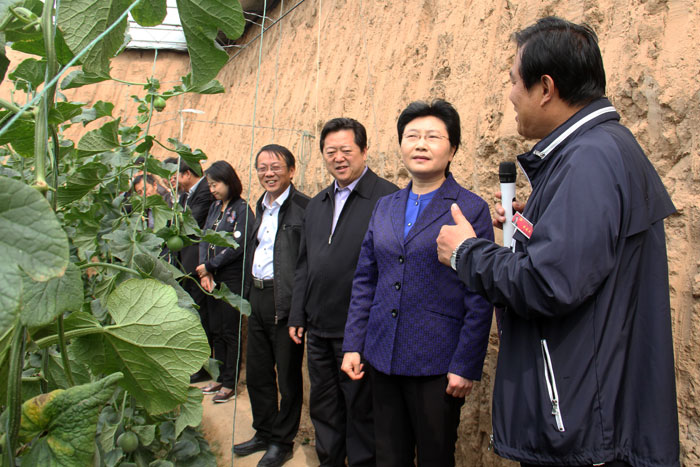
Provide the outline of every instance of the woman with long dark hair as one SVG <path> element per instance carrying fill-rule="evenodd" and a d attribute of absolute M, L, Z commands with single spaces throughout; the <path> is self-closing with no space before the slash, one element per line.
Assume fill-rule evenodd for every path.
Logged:
<path fill-rule="evenodd" d="M 252 245 L 252 229 L 255 216 L 245 200 L 241 198 L 242 185 L 233 167 L 225 161 L 216 161 L 204 172 L 212 194 L 216 200 L 211 206 L 205 224 L 205 230 L 209 229 L 220 232 L 231 232 L 234 239 L 238 244 L 237 248 L 216 246 L 202 241 L 199 246 L 199 264 L 196 268 L 202 287 L 210 292 L 216 287 L 227 286 L 234 294 L 243 295 L 244 257 L 247 245 Z M 219 378 L 202 389 L 204 394 L 214 394 L 213 401 L 217 403 L 227 402 L 234 397 L 238 373 L 240 312 L 223 301 L 207 296 L 206 307 L 202 322 L 212 348 L 213 358 L 221 362 Z"/>

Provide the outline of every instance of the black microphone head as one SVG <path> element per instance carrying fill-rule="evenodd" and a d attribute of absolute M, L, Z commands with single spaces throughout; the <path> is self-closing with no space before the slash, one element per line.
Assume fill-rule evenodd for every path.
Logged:
<path fill-rule="evenodd" d="M 514 162 L 501 162 L 499 166 L 499 175 L 500 183 L 514 183 L 516 180 L 516 167 Z"/>

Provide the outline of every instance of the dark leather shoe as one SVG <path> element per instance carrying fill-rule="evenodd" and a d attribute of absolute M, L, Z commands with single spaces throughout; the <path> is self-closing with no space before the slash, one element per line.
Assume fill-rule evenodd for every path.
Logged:
<path fill-rule="evenodd" d="M 190 376 L 190 384 L 194 384 L 197 383 L 211 380 L 211 376 L 209 375 L 207 371 L 202 368 L 196 373 Z"/>
<path fill-rule="evenodd" d="M 287 461 L 292 458 L 292 447 L 276 443 L 270 443 L 269 448 L 257 465 L 259 467 L 280 467 Z"/>
<path fill-rule="evenodd" d="M 256 452 L 263 451 L 267 450 L 269 444 L 266 440 L 255 435 L 253 438 L 245 442 L 234 445 L 233 450 L 236 455 L 241 456 L 246 456 L 252 454 Z"/>

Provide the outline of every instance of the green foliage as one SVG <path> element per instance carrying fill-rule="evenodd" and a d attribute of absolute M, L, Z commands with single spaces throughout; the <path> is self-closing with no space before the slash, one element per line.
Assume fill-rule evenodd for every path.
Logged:
<path fill-rule="evenodd" d="M 239 2 L 230 2 L 218 0 L 177 0 L 177 5 L 186 39 L 192 65 L 192 85 L 201 85 L 212 80 L 227 61 L 229 55 L 214 41 L 220 29 L 228 38 L 237 38 L 243 33 L 245 24 Z"/>
<path fill-rule="evenodd" d="M 202 392 L 189 386 L 189 376 L 204 364 L 217 373 L 191 297 L 182 288 L 181 281 L 196 280 L 180 272 L 164 241 L 175 236 L 187 246 L 202 240 L 202 233 L 190 214 L 158 197 L 130 196 L 130 181 L 139 169 L 168 178 L 178 166 L 162 163 L 149 153 L 156 145 L 174 153 L 200 174 L 205 154 L 172 137 L 162 143 L 147 132 L 152 114 L 169 106 L 168 100 L 185 93 L 217 94 L 225 91 L 214 78 L 228 57 L 214 41 L 219 30 L 234 39 L 243 31 L 244 20 L 238 1 L 180 0 L 179 5 L 192 62 L 192 72 L 168 90 L 154 77 L 147 78 L 140 95 L 135 95 L 139 124 L 124 127 L 111 102 L 98 101 L 90 107 L 81 102 L 68 102 L 62 94 L 55 102 L 53 83 L 62 75 L 61 89 L 70 89 L 110 80 L 110 60 L 124 48 L 126 20 L 119 20 L 129 9 L 139 25 L 160 25 L 166 14 L 166 0 L 60 0 L 55 11 L 39 0 L 0 0 L 0 83 L 9 69 L 4 40 L 15 50 L 34 55 L 14 65 L 7 77 L 32 100 L 25 110 L 17 102 L 0 100 L 0 270 L 0 396 L 7 409 L 0 420 L 0 435 L 9 441 L 0 445 L 0 465 L 14 465 L 20 455 L 22 465 L 207 465 L 216 466 L 215 459 L 198 430 L 202 414 Z M 249 303 L 224 287 L 211 294 L 249 313 Z M 63 130 L 78 123 L 84 126 L 103 118 L 76 142 L 65 139 Z M 209 232 L 204 237 L 216 245 L 235 246 L 232 236 Z M 64 76 L 66 64 L 83 65 Z M 117 441 L 131 438 L 131 447 Z M 134 161 L 143 155 L 145 164 Z"/>
<path fill-rule="evenodd" d="M 0 145 L 11 144 L 12 148 L 17 153 L 26 158 L 33 157 L 34 153 L 34 131 L 35 127 L 33 122 L 25 119 L 20 119 L 2 135 L 0 135 Z M 12 112 L 4 111 L 0 111 L 0 121 L 4 121 L 10 118 Z"/>
<path fill-rule="evenodd" d="M 18 82 L 18 89 L 24 90 L 37 89 L 44 81 L 46 70 L 46 62 L 42 60 L 37 60 L 29 58 L 21 62 L 8 77 L 13 81 Z M 26 87 L 28 83 L 31 87 Z"/>
<path fill-rule="evenodd" d="M 66 312 L 81 310 L 83 303 L 83 284 L 80 272 L 73 263 L 69 263 L 65 273 L 61 276 L 42 282 L 34 281 L 26 275 L 22 274 L 22 289 L 21 304 L 22 310 L 20 314 L 21 322 L 30 327 L 38 327 L 52 323 L 59 316 Z"/>
<path fill-rule="evenodd" d="M 3 259 L 0 263 L 0 335 L 14 324 L 22 292 L 22 271 L 35 281 L 45 281 L 63 275 L 68 264 L 68 240 L 49 204 L 38 191 L 20 182 L 0 176 L 0 255 Z"/>
<path fill-rule="evenodd" d="M 167 13 L 166 2 L 159 0 L 142 0 L 132 11 L 132 15 L 135 21 L 140 25 L 145 27 L 152 26 L 156 26 L 162 23 L 165 18 Z"/>
<path fill-rule="evenodd" d="M 58 11 L 58 25 L 64 36 L 66 44 L 74 54 L 80 52 L 105 31 L 107 27 L 116 21 L 129 5 L 128 0 L 101 0 L 97 2 L 90 0 L 75 0 L 71 1 L 61 1 Z M 104 37 L 98 46 L 92 47 L 82 59 L 84 72 L 105 76 L 109 75 L 109 62 L 122 47 L 127 24 L 126 17 L 117 27 Z"/>
<path fill-rule="evenodd" d="M 124 372 L 123 386 L 153 415 L 170 411 L 186 400 L 189 376 L 198 370 L 210 355 L 206 337 L 198 319 L 193 313 L 178 306 L 176 294 L 172 288 L 155 280 L 130 279 L 124 282 L 113 291 L 107 300 L 107 307 L 115 324 L 97 328 L 88 336 L 80 337 L 76 341 L 81 353 L 92 355 L 89 365 L 96 373 Z"/>
<path fill-rule="evenodd" d="M 94 383 L 74 387 L 64 390 L 58 390 L 32 398 L 22 405 L 22 420 L 19 436 L 20 441 L 26 443 L 33 441 L 32 448 L 23 458 L 23 465 L 62 466 L 88 465 L 94 454 L 94 438 L 98 416 L 102 407 L 111 397 L 117 383 L 123 376 L 119 373 L 114 373 Z"/>

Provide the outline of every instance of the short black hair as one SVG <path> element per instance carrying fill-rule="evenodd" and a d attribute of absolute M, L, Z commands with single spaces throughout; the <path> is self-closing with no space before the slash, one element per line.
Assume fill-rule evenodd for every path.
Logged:
<path fill-rule="evenodd" d="M 551 76 L 562 100 L 571 105 L 585 105 L 605 95 L 606 81 L 605 71 L 596 33 L 586 24 L 579 25 L 557 17 L 550 16 L 540 19 L 534 24 L 513 34 L 520 55 L 520 67 L 519 72 L 525 88 L 529 90 L 544 75 Z"/>
<path fill-rule="evenodd" d="M 204 172 L 207 177 L 215 181 L 223 183 L 227 185 L 229 193 L 228 201 L 235 201 L 241 197 L 242 189 L 242 184 L 234 168 L 227 161 L 216 161 Z"/>
<path fill-rule="evenodd" d="M 361 123 L 354 119 L 350 118 L 335 118 L 326 122 L 321 132 L 320 141 L 320 150 L 323 152 L 326 137 L 330 133 L 346 130 L 352 130 L 354 134 L 354 142 L 363 152 L 367 147 L 367 135 L 365 127 Z"/>
<path fill-rule="evenodd" d="M 405 127 L 409 123 L 417 118 L 431 116 L 440 119 L 446 126 L 451 147 L 453 147 L 456 152 L 459 147 L 461 138 L 461 126 L 459 114 L 452 104 L 442 99 L 435 99 L 430 104 L 424 101 L 415 101 L 411 103 L 403 110 L 398 119 L 397 124 L 397 128 L 399 144 L 401 144 Z M 449 172 L 450 162 L 448 162 L 445 172 L 446 177 Z"/>
<path fill-rule="evenodd" d="M 164 160 L 164 163 L 168 163 L 178 165 L 178 159 L 179 161 L 179 173 L 184 173 L 189 171 L 193 175 L 196 177 L 199 177 L 199 175 L 191 169 L 191 167 L 186 163 L 184 159 L 176 157 L 169 157 Z"/>
<path fill-rule="evenodd" d="M 260 149 L 256 155 L 255 160 L 255 165 L 257 168 L 258 159 L 259 155 L 263 152 L 270 152 L 274 154 L 283 159 L 289 170 L 290 169 L 295 168 L 295 158 L 291 151 L 287 148 L 283 146 L 276 144 L 269 144 L 264 146 Z"/>
<path fill-rule="evenodd" d="M 149 186 L 150 185 L 156 184 L 156 180 L 150 173 L 146 173 L 146 182 Z M 143 181 L 143 174 L 138 174 L 140 175 L 135 176 L 132 181 L 132 187 L 133 187 L 137 186 L 135 185 Z"/>

